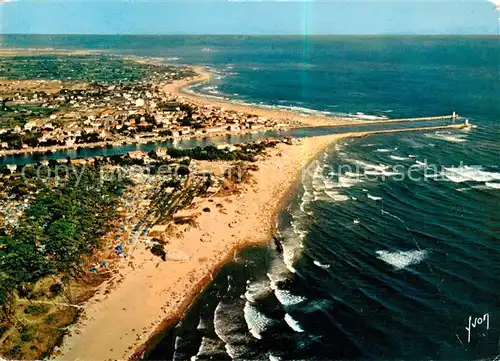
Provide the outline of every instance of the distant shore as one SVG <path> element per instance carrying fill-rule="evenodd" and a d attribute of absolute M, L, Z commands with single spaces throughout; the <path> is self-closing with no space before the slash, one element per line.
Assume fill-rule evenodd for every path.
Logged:
<path fill-rule="evenodd" d="M 351 124 L 357 122 L 340 118 L 321 116 L 308 116 L 289 111 L 263 108 L 256 105 L 252 105 L 238 104 L 233 102 L 209 98 L 201 96 L 187 90 L 186 88 L 190 85 L 209 81 L 211 77 L 211 73 L 207 71 L 202 67 L 197 66 L 191 67 L 198 75 L 194 77 L 180 80 L 166 85 L 164 91 L 173 95 L 182 97 L 199 106 L 205 105 L 222 108 L 233 111 L 238 112 L 256 115 L 256 116 L 279 120 L 288 125 L 295 126 L 326 126 Z"/>
<path fill-rule="evenodd" d="M 350 125 L 364 125 L 418 122 L 461 118 L 458 114 L 454 115 L 441 115 L 437 116 L 395 119 L 362 120 L 354 118 L 348 118 L 314 115 L 308 115 L 288 110 L 283 110 L 267 108 L 262 107 L 256 104 L 240 104 L 227 100 L 222 100 L 206 97 L 187 90 L 188 86 L 209 81 L 212 75 L 204 67 L 198 66 L 192 66 L 191 69 L 198 74 L 197 76 L 176 81 L 164 86 L 164 92 L 184 98 L 198 106 L 212 106 L 243 113 L 252 114 L 262 117 L 279 120 L 290 126 L 299 127 L 320 127 Z"/>
<path fill-rule="evenodd" d="M 370 125 L 379 124 L 421 122 L 448 119 L 452 119 L 453 115 L 398 119 L 391 119 L 370 121 L 357 119 L 322 116 L 311 116 L 291 111 L 265 108 L 255 105 L 234 103 L 228 100 L 218 100 L 202 96 L 186 90 L 189 85 L 210 81 L 211 73 L 199 66 L 190 67 L 197 75 L 192 77 L 174 81 L 170 83 L 161 85 L 165 93 L 176 96 L 199 107 L 211 107 L 220 108 L 244 114 L 250 114 L 269 119 L 273 119 L 281 122 L 282 127 L 276 127 L 254 130 L 250 129 L 231 131 L 224 131 L 215 133 L 196 135 L 191 134 L 178 136 L 155 136 L 147 138 L 133 138 L 67 145 L 56 145 L 45 147 L 32 147 L 17 149 L 0 149 L 0 156 L 11 156 L 35 153 L 41 153 L 90 148 L 103 148 L 111 146 L 116 147 L 129 144 L 145 144 L 162 142 L 179 139 L 195 139 L 244 134 L 280 129 L 303 127 L 314 127 Z M 61 55 L 69 53 L 61 51 Z M 461 118 L 457 114 L 454 119 Z M 5 49 L 8 54 L 10 49 Z M 0 56 L 3 55 L 0 49 Z"/>

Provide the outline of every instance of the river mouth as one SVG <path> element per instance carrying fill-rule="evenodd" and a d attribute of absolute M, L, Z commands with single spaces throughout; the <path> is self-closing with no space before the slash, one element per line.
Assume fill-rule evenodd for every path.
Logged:
<path fill-rule="evenodd" d="M 230 134 L 223 136 L 173 139 L 163 142 L 153 142 L 145 144 L 134 144 L 118 145 L 110 147 L 87 148 L 83 148 L 45 153 L 40 153 L 13 155 L 5 155 L 0 157 L 0 165 L 5 164 L 15 164 L 20 165 L 37 163 L 43 160 L 52 160 L 69 158 L 92 158 L 100 156 L 104 156 L 123 155 L 129 152 L 140 150 L 148 152 L 157 148 L 161 147 L 185 149 L 193 148 L 198 146 L 203 147 L 210 145 L 243 143 L 268 138 L 283 138 L 288 136 L 297 138 L 346 133 L 360 131 L 366 131 L 400 129 L 426 127 L 430 126 L 429 122 L 411 122 L 407 123 L 356 125 L 348 125 L 328 127 L 306 127 L 284 130 L 276 130 L 258 131 L 241 134 Z M 451 124 L 447 120 L 432 121 L 432 126 L 437 126 Z"/>

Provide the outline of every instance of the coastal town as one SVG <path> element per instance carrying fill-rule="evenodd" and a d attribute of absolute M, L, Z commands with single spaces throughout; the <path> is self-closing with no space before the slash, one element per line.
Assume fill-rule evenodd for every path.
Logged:
<path fill-rule="evenodd" d="M 213 207 L 204 207 L 202 212 L 223 211 L 223 203 L 214 199 L 237 193 L 258 167 L 254 163 L 279 144 L 295 144 L 293 139 L 286 137 L 280 140 L 266 139 L 250 143 L 181 149 L 158 147 L 149 152 L 137 150 L 118 155 L 77 158 L 42 159 L 32 164 L 4 164 L 0 166 L 1 197 L 0 202 L 0 237 L 2 279 L 1 298 L 4 312 L 0 323 L 0 353 L 10 358 L 37 359 L 51 352 L 66 333 L 65 329 L 75 322 L 84 301 L 94 299 L 97 292 L 110 292 L 123 276 L 146 263 L 137 260 L 137 252 L 145 252 L 158 261 L 189 258 L 181 251 L 167 253 L 164 248 L 173 234 L 196 225 L 196 215 L 181 215 L 200 200 L 211 199 Z M 1 108 L 0 113 L 0 155 L 50 152 L 56 149 L 78 149 L 82 147 L 102 147 L 188 137 L 208 137 L 216 135 L 277 129 L 287 124 L 262 117 L 194 102 L 182 96 L 164 91 L 163 85 L 195 75 L 190 69 L 138 62 L 136 66 L 147 66 L 147 72 L 141 80 L 104 82 L 63 79 L 0 79 Z M 71 232 L 68 226 L 79 228 L 79 234 Z M 23 66 L 31 58 L 18 62 Z M 23 260 L 16 257 L 22 253 Z"/>
<path fill-rule="evenodd" d="M 101 326 L 120 317 L 126 331 L 119 339 L 124 351 L 94 349 L 90 352 L 128 359 L 134 350 L 143 346 L 142 337 L 149 338 L 165 319 L 177 319 L 192 292 L 205 284 L 207 275 L 241 243 L 271 240 L 274 230 L 274 219 L 280 203 L 300 169 L 333 141 L 349 136 L 367 136 L 368 132 L 329 135 L 299 141 L 290 137 L 268 138 L 240 144 L 219 144 L 182 149 L 160 145 L 162 141 L 287 129 L 311 118 L 283 112 L 279 117 L 275 113 L 203 100 L 178 92 L 180 87 L 202 78 L 193 69 L 162 64 L 155 60 L 80 54 L 75 56 L 22 56 L 9 58 L 9 72 L 0 56 L 0 159 L 33 153 L 35 160 L 28 164 L 3 162 L 0 166 L 0 300 L 2 307 L 0 322 L 0 354 L 12 359 L 39 359 L 49 355 L 75 358 L 90 347 L 86 341 L 76 345 L 70 341 L 85 336 L 89 341 L 99 338 Z M 151 151 L 137 150 L 88 157 L 51 157 L 53 152 L 94 147 L 103 149 L 143 143 L 158 143 Z M 117 313 L 128 307 L 136 309 L 142 317 L 122 319 Z M 141 308 L 143 294 L 158 302 L 152 307 Z M 371 134 L 393 132 L 381 130 Z M 162 273 L 171 275 L 167 280 Z"/>
<path fill-rule="evenodd" d="M 0 124 L 0 154 L 16 154 L 26 152 L 36 152 L 42 149 L 73 149 L 92 146 L 109 146 L 134 143 L 149 142 L 182 137 L 207 137 L 226 134 L 284 128 L 288 124 L 263 117 L 206 105 L 198 105 L 184 97 L 164 92 L 163 85 L 182 77 L 194 76 L 188 70 L 166 67 L 161 71 L 157 70 L 146 80 L 133 83 L 111 83 L 73 84 L 66 81 L 42 80 L 0 80 L 1 105 L 0 116 L 15 120 Z"/>

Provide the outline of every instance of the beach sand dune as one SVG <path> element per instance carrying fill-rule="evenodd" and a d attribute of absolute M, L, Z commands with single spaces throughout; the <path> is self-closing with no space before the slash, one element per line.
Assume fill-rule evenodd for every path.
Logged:
<path fill-rule="evenodd" d="M 306 139 L 295 145 L 279 144 L 276 149 L 271 149 L 267 157 L 258 161 L 258 170 L 252 172 L 252 181 L 242 185 L 240 193 L 219 197 L 197 199 L 197 206 L 184 213 L 197 214 L 197 227 L 183 226 L 177 229 L 181 236 L 171 237 L 166 248 L 168 261 L 161 261 L 142 246 L 132 252 L 133 265 L 124 265 L 117 280 L 115 288 L 108 294 L 99 293 L 85 305 L 84 315 L 71 331 L 71 336 L 66 338 L 57 359 L 62 360 L 104 360 L 127 359 L 164 323 L 178 319 L 221 264 L 231 258 L 235 250 L 247 244 L 262 243 L 270 240 L 275 228 L 276 217 L 286 196 L 292 191 L 302 168 L 308 164 L 316 155 L 341 136 L 333 135 Z M 210 212 L 201 212 L 206 207 L 210 208 Z"/>
<path fill-rule="evenodd" d="M 239 193 L 196 200 L 195 207 L 182 211 L 183 215 L 196 215 L 196 227 L 183 225 L 168 237 L 166 261 L 162 261 L 141 245 L 132 252 L 130 262 L 122 264 L 119 274 L 115 278 L 112 292 L 99 292 L 85 305 L 83 317 L 70 330 L 55 358 L 59 360 L 124 360 L 140 352 L 151 336 L 179 318 L 221 265 L 231 259 L 237 249 L 249 244 L 269 242 L 274 232 L 277 214 L 299 180 L 302 170 L 321 152 L 334 142 L 346 137 L 362 137 L 367 135 L 433 129 L 441 129 L 447 127 L 431 127 L 341 134 L 307 138 L 294 145 L 279 144 L 276 149 L 270 149 L 267 156 L 257 161 L 258 170 L 252 171 L 252 181 L 243 185 Z M 256 114 L 273 118 L 274 112 L 257 108 L 213 102 L 193 95 L 188 95 L 190 100 L 226 108 L 234 106 L 234 110 Z M 179 81 L 165 86 L 165 91 L 174 94 L 181 94 L 179 88 L 193 81 L 208 79 L 209 75 L 197 69 L 202 74 L 195 79 Z M 210 168 L 217 169 L 228 163 L 213 162 Z M 294 117 L 299 115 L 279 111 L 283 116 Z M 335 122 L 332 117 L 317 121 Z M 456 124 L 448 127 L 459 128 L 463 126 Z M 210 208 L 209 212 L 203 212 L 203 208 Z"/>

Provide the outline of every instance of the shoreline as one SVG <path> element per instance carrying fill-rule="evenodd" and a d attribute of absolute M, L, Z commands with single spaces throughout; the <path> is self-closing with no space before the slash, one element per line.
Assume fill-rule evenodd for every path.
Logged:
<path fill-rule="evenodd" d="M 185 312 L 204 289 L 221 266 L 232 260 L 236 251 L 252 244 L 264 245 L 270 241 L 276 230 L 276 220 L 283 207 L 288 203 L 300 180 L 302 170 L 331 145 L 344 138 L 365 137 L 374 134 L 464 128 L 462 124 L 444 126 L 355 132 L 303 138 L 299 144 L 289 145 L 282 144 L 268 151 L 267 155 L 256 162 L 258 170 L 252 172 L 251 184 L 243 184 L 239 193 L 222 196 L 214 196 L 194 199 L 194 205 L 178 212 L 185 216 L 195 215 L 197 226 L 175 226 L 174 236 L 169 235 L 166 247 L 167 261 L 158 260 L 143 244 L 136 245 L 127 262 L 122 262 L 117 269 L 119 282 L 111 291 L 102 288 L 95 296 L 84 304 L 84 315 L 69 329 L 69 335 L 65 337 L 62 346 L 54 353 L 53 358 L 63 361 L 68 359 L 95 360 L 138 359 L 157 342 L 166 328 L 181 319 Z M 195 78 L 181 80 L 165 86 L 164 90 L 194 100 L 183 93 L 181 88 L 206 78 L 208 73 Z M 203 105 L 221 106 L 216 102 L 194 95 L 196 101 L 203 101 Z M 207 162 L 205 166 L 227 166 L 229 162 Z M 244 113 L 256 114 L 253 107 L 244 106 Z M 201 212 L 207 208 L 212 209 L 208 212 Z"/>
<path fill-rule="evenodd" d="M 450 119 L 461 119 L 461 115 L 455 114 L 434 116 L 410 118 L 370 120 L 363 120 L 355 118 L 334 117 L 332 116 L 308 115 L 288 110 L 282 110 L 263 107 L 258 104 L 242 104 L 227 100 L 215 99 L 187 90 L 188 86 L 210 81 L 212 74 L 202 66 L 190 66 L 188 67 L 199 75 L 194 77 L 178 80 L 165 85 L 163 88 L 165 92 L 182 98 L 198 106 L 210 106 L 222 108 L 238 112 L 253 114 L 261 117 L 277 119 L 283 121 L 289 126 L 294 128 L 313 127 L 347 126 L 383 124 L 430 121 Z"/>
<path fill-rule="evenodd" d="M 182 100 L 199 107 L 210 107 L 221 108 L 244 114 L 250 114 L 265 118 L 278 120 L 283 122 L 275 126 L 257 130 L 251 129 L 202 134 L 197 135 L 193 134 L 174 136 L 153 136 L 141 138 L 132 138 L 66 145 L 56 145 L 44 147 L 13 149 L 0 149 L 0 159 L 5 156 L 18 156 L 34 154 L 51 153 L 59 151 L 77 151 L 81 149 L 87 149 L 115 147 L 130 145 L 140 145 L 158 143 L 186 139 L 203 139 L 236 135 L 241 135 L 271 131 L 287 130 L 291 128 L 351 126 L 360 126 L 382 124 L 419 122 L 453 119 L 461 119 L 459 115 L 451 115 L 397 119 L 363 120 L 353 118 L 347 118 L 323 116 L 311 116 L 289 110 L 282 110 L 265 108 L 256 104 L 240 104 L 227 100 L 216 100 L 187 90 L 187 86 L 210 81 L 212 74 L 200 66 L 190 66 L 189 68 L 199 75 L 167 83 L 160 84 L 165 94 L 175 96 Z"/>
<path fill-rule="evenodd" d="M 363 137 L 375 134 L 426 130 L 429 128 L 414 128 L 401 130 L 347 133 L 314 137 L 302 139 L 300 144 L 289 145 L 281 144 L 275 149 L 271 149 L 266 157 L 257 161 L 258 170 L 252 172 L 252 183 L 244 185 L 240 193 L 221 197 L 197 198 L 193 207 L 180 211 L 184 216 L 196 215 L 197 227 L 180 226 L 177 235 L 171 238 L 165 249 L 167 253 L 167 262 L 160 261 L 143 247 L 136 247 L 130 260 L 133 264 L 122 264 L 120 268 L 121 282 L 109 293 L 103 290 L 84 304 L 84 316 L 70 328 L 70 335 L 65 337 L 62 347 L 54 354 L 55 359 L 63 361 L 69 359 L 92 360 L 138 359 L 157 342 L 166 328 L 181 319 L 185 312 L 212 279 L 214 273 L 233 258 L 235 251 L 252 244 L 264 245 L 271 240 L 276 228 L 276 220 L 279 213 L 289 200 L 300 181 L 301 171 L 322 152 L 336 142 L 344 138 Z M 185 258 L 169 260 L 169 254 L 183 254 Z M 207 162 L 204 166 L 217 166 L 217 162 Z M 463 125 L 454 125 L 447 128 L 460 129 Z M 200 212 L 210 206 L 211 212 Z M 218 210 L 215 204 L 222 205 Z"/>
<path fill-rule="evenodd" d="M 212 275 L 224 264 L 231 260 L 235 251 L 250 244 L 265 244 L 274 234 L 276 227 L 276 218 L 288 196 L 292 194 L 299 180 L 300 170 L 333 142 L 345 137 L 344 135 L 331 135 L 306 139 L 297 145 L 280 144 L 277 149 L 271 149 L 269 156 L 256 162 L 260 169 L 252 173 L 253 184 L 246 184 L 240 193 L 227 196 L 197 199 L 194 209 L 179 212 L 196 214 L 199 227 L 184 230 L 181 237 L 170 239 L 166 248 L 167 254 L 181 252 L 189 255 L 189 260 L 160 262 L 148 250 L 138 249 L 133 253 L 134 271 L 127 264 L 121 269 L 126 273 L 122 283 L 102 299 L 99 294 L 84 305 L 84 317 L 69 329 L 75 330 L 70 337 L 65 337 L 60 354 L 54 357 L 59 360 L 76 359 L 88 360 L 101 359 L 128 359 L 143 352 L 151 341 L 145 343 L 142 338 L 152 339 L 168 325 L 180 319 L 196 297 L 212 279 Z M 223 205 L 224 212 L 218 213 L 214 206 L 215 201 Z M 206 207 L 212 207 L 212 211 L 208 213 L 197 212 Z M 269 172 L 275 170 L 273 180 L 269 179 Z M 129 309 L 133 310 L 133 317 L 127 318 Z M 208 232 L 210 241 L 201 240 Z M 102 342 L 105 338 L 110 340 L 109 345 Z M 110 326 L 120 324 L 120 330 Z M 165 279 L 166 273 L 173 278 Z"/>

